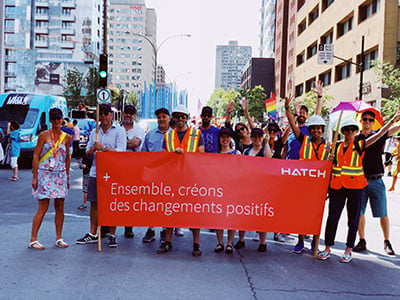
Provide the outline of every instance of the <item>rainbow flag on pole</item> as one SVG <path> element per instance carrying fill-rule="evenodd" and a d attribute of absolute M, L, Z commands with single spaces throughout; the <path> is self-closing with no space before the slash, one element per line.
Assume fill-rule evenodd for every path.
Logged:
<path fill-rule="evenodd" d="M 266 111 L 271 119 L 275 120 L 275 121 L 279 119 L 279 115 L 277 111 L 277 102 L 275 94 L 271 92 L 271 96 L 264 101 L 266 109 Z"/>

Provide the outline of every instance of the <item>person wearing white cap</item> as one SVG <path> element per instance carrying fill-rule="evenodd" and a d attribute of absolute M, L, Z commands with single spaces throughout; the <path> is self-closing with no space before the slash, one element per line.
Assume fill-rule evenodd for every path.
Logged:
<path fill-rule="evenodd" d="M 189 118 L 189 112 L 185 106 L 179 105 L 172 110 L 172 117 L 175 122 L 176 126 L 173 130 L 166 132 L 164 136 L 163 151 L 170 152 L 174 152 L 180 154 L 187 152 L 204 152 L 204 142 L 200 130 L 187 126 L 187 121 Z M 171 244 L 173 228 L 166 228 L 166 234 L 165 241 L 162 241 L 160 246 L 157 251 L 158 254 L 163 254 L 169 252 L 172 248 L 172 242 Z M 201 255 L 201 251 L 199 242 L 200 236 L 200 229 L 191 229 L 193 236 L 193 248 L 192 255 L 196 257 Z"/>
<path fill-rule="evenodd" d="M 325 250 L 318 254 L 318 259 L 325 260 L 330 258 L 331 248 L 334 244 L 338 223 L 345 204 L 347 209 L 348 227 L 346 246 L 344 253 L 339 262 L 346 263 L 350 262 L 352 258 L 351 253 L 356 238 L 360 214 L 363 189 L 367 186 L 367 181 L 364 174 L 363 167 L 363 158 L 365 153 L 365 149 L 369 147 L 385 134 L 393 120 L 400 118 L 400 111 L 390 122 L 383 127 L 381 131 L 365 140 L 354 140 L 359 128 L 358 123 L 352 119 L 348 119 L 344 120 L 340 127 L 340 131 L 344 136 L 344 141 L 338 143 L 333 155 L 329 156 L 333 162 L 332 173 L 329 196 L 329 210 L 327 222 L 325 230 Z"/>

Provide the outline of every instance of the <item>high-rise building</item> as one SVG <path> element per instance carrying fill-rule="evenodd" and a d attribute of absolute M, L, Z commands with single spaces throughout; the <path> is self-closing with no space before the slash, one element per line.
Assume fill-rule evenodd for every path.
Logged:
<path fill-rule="evenodd" d="M 275 38 L 275 23 L 276 15 L 275 17 L 276 0 L 261 0 L 261 10 L 260 8 L 261 15 L 261 19 L 259 23 L 260 25 L 260 32 L 259 39 L 260 37 L 259 55 L 260 57 L 269 58 L 274 58 Z"/>
<path fill-rule="evenodd" d="M 299 97 L 313 88 L 313 84 L 315 80 L 323 81 L 329 95 L 333 96 L 335 102 L 342 101 L 352 101 L 359 97 L 360 79 L 360 71 L 362 36 L 365 36 L 364 55 L 364 66 L 362 90 L 361 96 L 363 100 L 378 106 L 382 95 L 385 91 L 379 84 L 378 79 L 371 67 L 371 63 L 375 60 L 388 62 L 395 65 L 400 63 L 400 8 L 398 0 L 359 0 L 355 1 L 337 0 L 307 0 L 302 6 L 298 7 L 295 37 L 296 42 L 295 47 L 295 74 L 294 78 L 295 94 Z M 333 44 L 334 56 L 342 59 L 333 58 L 333 64 L 318 64 L 318 44 Z"/>
<path fill-rule="evenodd" d="M 274 58 L 251 58 L 248 63 L 244 68 L 242 72 L 241 84 L 240 88 L 245 90 L 254 88 L 254 87 L 259 85 L 263 87 L 266 94 L 269 96 L 271 92 L 274 92 Z"/>
<path fill-rule="evenodd" d="M 102 46 L 102 0 L 79 1 L 75 0 L 4 0 L 4 18 L 1 19 L 4 27 L 2 36 L 4 43 L 2 54 L 5 62 L 1 66 L 4 73 L 3 85 L 4 91 L 14 91 L 37 92 L 59 95 L 63 94 L 64 79 L 68 70 L 74 68 L 83 73 L 87 72 L 90 64 L 97 63 L 98 54 Z"/>
<path fill-rule="evenodd" d="M 109 71 L 112 77 L 112 81 L 113 85 L 125 90 L 138 92 L 143 90 L 146 82 L 148 85 L 154 81 L 155 54 L 152 45 L 156 47 L 156 37 L 157 19 L 155 10 L 151 8 L 147 8 L 144 0 L 110 0 L 110 5 L 108 8 L 108 30 L 107 34 L 108 40 Z"/>
<path fill-rule="evenodd" d="M 4 49 L 4 43 L 3 39 L 4 35 L 4 22 L 1 20 L 4 20 L 5 7 L 5 3 L 3 0 L 0 4 L 0 92 L 4 90 L 4 86 L 3 88 L 4 82 L 4 52 L 3 47 Z"/>
<path fill-rule="evenodd" d="M 252 50 L 251 46 L 239 46 L 237 41 L 229 41 L 228 45 L 221 45 L 217 46 L 216 51 L 216 61 L 215 84 L 215 88 L 222 88 L 226 90 L 232 89 L 239 90 L 241 82 L 241 74 L 242 70 L 249 60 L 252 54 Z"/>

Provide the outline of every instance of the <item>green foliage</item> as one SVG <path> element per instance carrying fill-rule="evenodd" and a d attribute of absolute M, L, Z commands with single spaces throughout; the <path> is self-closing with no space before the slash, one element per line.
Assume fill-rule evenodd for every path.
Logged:
<path fill-rule="evenodd" d="M 125 104 L 135 105 L 133 106 L 137 107 L 138 101 L 137 93 L 135 92 L 131 92 L 126 96 L 125 100 Z"/>
<path fill-rule="evenodd" d="M 88 72 L 85 78 L 86 84 L 86 89 L 87 91 L 83 101 L 84 103 L 85 104 L 91 106 L 95 106 L 97 102 L 97 97 L 96 92 L 99 87 L 99 80 L 96 68 L 90 67 L 92 68 L 89 68 Z"/>
<path fill-rule="evenodd" d="M 373 64 L 373 69 L 378 78 L 378 82 L 388 85 L 389 90 L 390 94 L 388 98 L 383 98 L 381 103 L 382 107 L 381 111 L 384 119 L 386 121 L 392 118 L 397 111 L 400 103 L 400 69 L 386 62 L 380 63 L 382 62 L 375 61 Z"/>
<path fill-rule="evenodd" d="M 309 111 L 309 116 L 315 115 L 315 111 L 318 98 L 316 93 L 312 91 L 310 91 L 305 94 L 305 96 L 298 102 L 302 105 L 306 105 L 308 107 Z M 326 104 L 328 102 L 332 100 L 332 96 L 328 95 L 323 95 L 322 99 L 322 106 L 321 115 L 322 117 L 326 117 L 330 114 L 331 110 Z"/>
<path fill-rule="evenodd" d="M 212 107 L 214 116 L 217 117 L 226 116 L 227 108 L 228 104 L 238 98 L 240 99 L 240 94 L 233 89 L 226 91 L 222 88 L 218 88 L 214 90 L 214 91 L 207 102 L 206 105 Z"/>
<path fill-rule="evenodd" d="M 117 104 L 120 98 L 120 89 L 116 87 L 111 86 L 107 87 L 110 89 L 111 93 L 111 102 L 113 105 Z"/>
<path fill-rule="evenodd" d="M 81 92 L 82 86 L 83 74 L 80 72 L 75 68 L 68 70 L 65 78 L 64 79 L 64 88 L 63 95 L 66 99 L 69 107 L 77 107 L 78 105 L 81 101 Z"/>

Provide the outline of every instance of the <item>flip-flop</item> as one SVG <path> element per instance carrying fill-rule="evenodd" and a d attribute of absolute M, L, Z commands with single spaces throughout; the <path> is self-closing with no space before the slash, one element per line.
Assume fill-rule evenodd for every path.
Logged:
<path fill-rule="evenodd" d="M 36 241 L 31 242 L 28 244 L 28 248 L 34 250 L 43 250 L 46 248 L 36 240 Z"/>
<path fill-rule="evenodd" d="M 64 239 L 58 239 L 55 244 L 57 247 L 62 248 L 68 248 L 69 246 L 70 245 L 66 243 L 62 240 Z"/>
<path fill-rule="evenodd" d="M 20 179 L 17 177 L 13 176 L 9 178 L 8 179 L 8 180 L 13 181 L 17 181 Z"/>

